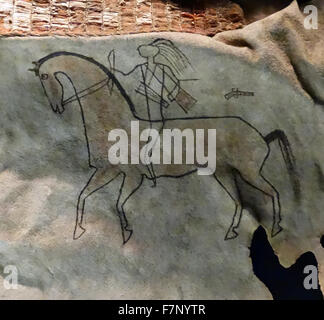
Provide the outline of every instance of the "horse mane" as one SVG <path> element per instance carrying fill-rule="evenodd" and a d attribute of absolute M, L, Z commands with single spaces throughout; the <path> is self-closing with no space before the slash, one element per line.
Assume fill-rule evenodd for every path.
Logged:
<path fill-rule="evenodd" d="M 78 53 L 63 51 L 58 51 L 50 54 L 38 60 L 36 64 L 38 69 L 39 69 L 42 64 L 48 60 L 60 56 L 73 56 L 88 61 L 88 62 L 93 64 L 100 68 L 108 77 L 108 78 L 112 80 L 118 89 L 119 91 L 125 99 L 130 109 L 134 116 L 136 115 L 136 110 L 134 105 L 131 99 L 119 81 L 111 71 L 105 66 L 94 59 Z"/>

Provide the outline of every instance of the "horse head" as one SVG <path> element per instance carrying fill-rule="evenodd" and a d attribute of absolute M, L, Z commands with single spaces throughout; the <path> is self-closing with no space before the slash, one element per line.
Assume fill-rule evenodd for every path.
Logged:
<path fill-rule="evenodd" d="M 122 86 L 111 70 L 106 67 L 92 58 L 77 53 L 61 51 L 57 51 L 48 55 L 33 63 L 34 67 L 30 69 L 39 79 L 43 88 L 45 94 L 53 111 L 56 113 L 62 114 L 65 110 L 65 106 L 74 101 L 78 101 L 80 105 L 80 99 L 88 95 L 93 93 L 102 88 L 108 88 L 110 95 L 114 89 L 120 93 L 128 105 L 133 115 L 136 113 L 132 100 Z"/>
<path fill-rule="evenodd" d="M 28 70 L 35 73 L 35 74 L 39 79 L 45 94 L 52 109 L 56 113 L 62 114 L 65 110 L 66 100 L 64 102 L 64 91 L 67 86 L 65 85 L 67 81 L 70 82 L 68 75 L 61 71 L 57 71 L 57 67 L 54 60 L 48 59 L 44 60 L 44 58 L 37 61 L 33 62 L 34 68 Z"/>

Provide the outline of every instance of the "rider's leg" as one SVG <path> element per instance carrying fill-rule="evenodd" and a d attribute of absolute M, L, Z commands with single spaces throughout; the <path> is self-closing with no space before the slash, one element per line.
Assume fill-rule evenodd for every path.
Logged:
<path fill-rule="evenodd" d="M 157 178 L 155 172 L 153 162 L 150 162 L 148 166 L 147 166 L 150 172 L 152 180 L 153 180 L 153 186 L 151 187 L 156 187 L 156 182 Z M 152 122 L 151 125 L 151 129 L 152 129 L 156 130 L 159 134 L 160 137 L 160 135 L 164 126 L 164 122 Z M 158 138 L 153 142 L 153 144 L 152 148 L 148 153 L 148 154 L 151 158 L 152 154 L 152 150 L 157 142 Z"/>

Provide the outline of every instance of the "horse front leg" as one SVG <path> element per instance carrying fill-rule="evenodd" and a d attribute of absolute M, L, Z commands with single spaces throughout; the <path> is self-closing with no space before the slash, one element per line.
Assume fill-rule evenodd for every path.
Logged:
<path fill-rule="evenodd" d="M 125 209 L 126 202 L 138 191 L 142 184 L 144 179 L 144 175 L 140 174 L 129 176 L 125 174 L 127 173 L 122 173 L 123 177 L 119 192 L 119 195 L 116 204 L 116 208 L 120 221 L 121 228 L 123 240 L 123 244 L 126 244 L 132 235 L 133 231 L 129 226 L 128 220 L 126 216 Z"/>
<path fill-rule="evenodd" d="M 81 237 L 86 230 L 84 226 L 84 218 L 86 199 L 97 191 L 106 186 L 116 178 L 120 173 L 113 166 L 108 168 L 96 168 L 94 172 L 80 193 L 78 197 L 76 215 L 76 221 L 73 235 L 73 239 L 75 240 Z"/>

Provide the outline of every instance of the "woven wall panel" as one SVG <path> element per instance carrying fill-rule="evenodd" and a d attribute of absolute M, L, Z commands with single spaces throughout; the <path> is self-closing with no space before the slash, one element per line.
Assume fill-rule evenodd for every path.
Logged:
<path fill-rule="evenodd" d="M 172 31 L 197 33 L 207 35 L 213 35 L 221 31 L 241 28 L 244 24 L 243 11 L 238 5 L 229 1 L 222 0 L 212 4 L 202 1 L 197 1 L 189 6 L 188 4 L 182 5 L 171 1 L 159 0 L 61 0 L 0 0 L 0 35 L 14 36 L 37 35 L 56 35 L 79 36 L 123 34 L 160 31 Z"/>

